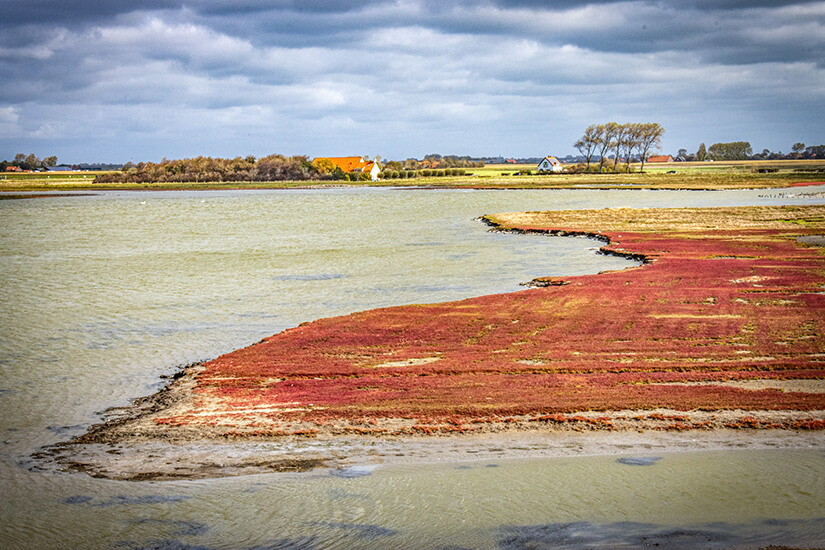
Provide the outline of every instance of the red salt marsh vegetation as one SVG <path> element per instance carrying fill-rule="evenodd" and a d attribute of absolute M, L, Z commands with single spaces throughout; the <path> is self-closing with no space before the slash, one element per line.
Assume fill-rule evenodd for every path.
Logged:
<path fill-rule="evenodd" d="M 298 436 L 447 434 L 523 429 L 569 430 L 762 428 L 825 429 L 825 256 L 816 236 L 825 233 L 825 206 L 691 209 L 617 209 L 489 215 L 485 219 L 495 230 L 541 232 L 551 235 L 587 234 L 604 242 L 603 252 L 642 258 L 644 265 L 620 271 L 536 282 L 544 287 L 447 303 L 390 307 L 307 323 L 189 369 L 174 385 L 178 397 L 159 399 L 139 421 L 120 428 L 133 434 L 176 439 Z"/>

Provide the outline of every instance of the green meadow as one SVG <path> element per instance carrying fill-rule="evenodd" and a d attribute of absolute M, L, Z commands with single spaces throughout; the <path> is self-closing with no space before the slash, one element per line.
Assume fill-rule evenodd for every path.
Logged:
<path fill-rule="evenodd" d="M 467 169 L 466 174 L 461 176 L 433 176 L 385 180 L 377 182 L 321 181 L 231 182 L 142 183 L 138 184 L 95 183 L 95 177 L 101 172 L 0 173 L 0 192 L 44 191 L 172 189 L 242 189 L 315 187 L 374 186 L 498 188 L 588 188 L 706 189 L 777 188 L 807 182 L 825 182 L 825 160 L 780 160 L 773 161 L 688 162 L 646 163 L 644 173 L 639 172 L 640 165 L 632 163 L 630 173 L 624 173 L 624 165 L 620 165 L 618 173 L 578 173 L 536 174 L 536 166 L 532 164 L 506 164 Z"/>

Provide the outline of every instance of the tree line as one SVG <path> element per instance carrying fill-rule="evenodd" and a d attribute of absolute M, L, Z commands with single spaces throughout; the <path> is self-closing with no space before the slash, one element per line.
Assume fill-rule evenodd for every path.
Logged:
<path fill-rule="evenodd" d="M 644 164 L 648 157 L 650 152 L 661 147 L 661 139 L 665 129 L 658 123 L 625 123 L 610 122 L 603 124 L 593 124 L 587 127 L 583 136 L 573 144 L 584 157 L 586 162 L 586 170 L 591 172 L 591 162 L 596 156 L 599 160 L 598 172 L 603 172 L 607 170 L 608 156 L 612 151 L 613 155 L 612 171 L 616 173 L 620 159 L 625 158 L 625 171 L 630 172 L 630 162 L 635 152 L 641 163 L 641 170 L 644 171 Z"/>
<path fill-rule="evenodd" d="M 818 159 L 825 158 L 825 145 L 807 146 L 803 142 L 798 142 L 793 145 L 789 154 L 776 153 L 764 148 L 761 153 L 753 153 L 751 144 L 747 140 L 723 143 L 716 143 L 707 148 L 703 142 L 695 153 L 690 153 L 685 149 L 679 149 L 675 159 L 681 161 L 702 161 L 757 160 L 784 160 L 807 159 Z"/>
<path fill-rule="evenodd" d="M 33 171 L 56 166 L 57 164 L 57 156 L 51 156 L 41 159 L 32 153 L 27 155 L 23 153 L 17 153 L 12 161 L 3 160 L 0 164 L 0 171 L 4 171 L 10 166 L 14 166 L 22 170 L 31 170 Z"/>
<path fill-rule="evenodd" d="M 383 167 L 385 170 L 396 171 L 436 170 L 457 169 L 483 167 L 485 164 L 468 156 L 461 156 L 451 155 L 443 156 L 439 154 L 428 154 L 421 160 L 413 158 L 408 158 L 403 161 L 387 161 Z"/>
<path fill-rule="evenodd" d="M 253 156 L 226 158 L 199 157 L 173 160 L 164 159 L 158 163 L 149 162 L 131 163 L 125 164 L 120 171 L 97 175 L 95 183 L 164 183 L 197 182 L 292 181 L 334 179 L 346 179 L 348 175 L 339 170 L 327 170 L 327 166 L 320 166 L 312 162 L 305 156 L 287 156 L 276 154 L 257 159 Z"/>
<path fill-rule="evenodd" d="M 160 163 L 146 162 L 125 164 L 120 171 L 97 175 L 96 183 L 217 182 L 242 182 L 326 180 L 358 180 L 369 179 L 369 174 L 362 172 L 346 173 L 327 159 L 318 159 L 311 161 L 305 156 L 287 156 L 276 154 L 257 159 L 253 156 L 226 158 L 199 157 L 173 160 L 163 159 Z M 483 166 L 483 163 L 473 162 L 467 157 L 443 156 L 435 154 L 426 156 L 424 160 L 408 159 L 402 162 L 390 161 L 384 164 L 382 176 L 388 178 L 407 178 L 419 175 L 433 176 L 440 175 L 460 175 L 464 173 L 459 167 Z M 376 157 L 375 161 L 379 162 L 381 157 Z"/>

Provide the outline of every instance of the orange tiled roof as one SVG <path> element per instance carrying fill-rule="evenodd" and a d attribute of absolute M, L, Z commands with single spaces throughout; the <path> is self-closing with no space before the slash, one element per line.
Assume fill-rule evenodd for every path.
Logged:
<path fill-rule="evenodd" d="M 314 160 L 324 159 L 331 161 L 336 166 L 346 173 L 352 172 L 356 170 L 365 170 L 368 166 L 371 167 L 372 163 L 367 163 L 360 157 L 319 157 Z"/>

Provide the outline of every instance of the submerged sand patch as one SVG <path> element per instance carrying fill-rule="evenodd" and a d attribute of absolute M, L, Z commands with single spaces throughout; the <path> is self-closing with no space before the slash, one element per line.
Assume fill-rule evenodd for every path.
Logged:
<path fill-rule="evenodd" d="M 513 429 L 482 434 L 441 437 L 422 436 L 393 438 L 356 437 L 279 438 L 271 441 L 195 439 L 188 441 L 167 441 L 159 438 L 137 439 L 111 444 L 87 444 L 65 447 L 41 459 L 39 467 L 84 472 L 94 477 L 134 481 L 196 479 L 279 472 L 305 472 L 313 470 L 338 470 L 355 467 L 412 464 L 459 463 L 471 461 L 594 456 L 619 456 L 735 449 L 825 449 L 825 431 L 737 430 L 725 429 L 678 432 L 642 430 L 608 431 L 528 431 Z"/>

